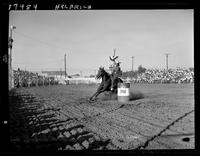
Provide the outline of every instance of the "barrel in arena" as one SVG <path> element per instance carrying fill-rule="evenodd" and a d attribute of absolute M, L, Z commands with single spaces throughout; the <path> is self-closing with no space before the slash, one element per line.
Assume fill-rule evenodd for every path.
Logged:
<path fill-rule="evenodd" d="M 130 90 L 129 92 L 130 87 L 130 83 L 120 83 L 119 82 L 118 87 L 117 93 L 118 101 L 124 103 L 124 102 L 128 102 L 130 99 L 129 95 L 130 97 Z"/>

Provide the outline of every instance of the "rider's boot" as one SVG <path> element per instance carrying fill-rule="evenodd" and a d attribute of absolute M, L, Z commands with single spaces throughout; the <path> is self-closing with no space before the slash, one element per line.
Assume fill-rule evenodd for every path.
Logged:
<path fill-rule="evenodd" d="M 114 74 L 112 78 L 111 76 L 111 91 L 115 90 L 114 89 L 113 86 L 114 88 L 114 83 L 115 79 Z"/>
<path fill-rule="evenodd" d="M 111 84 L 111 91 L 113 91 L 113 81 Z"/>

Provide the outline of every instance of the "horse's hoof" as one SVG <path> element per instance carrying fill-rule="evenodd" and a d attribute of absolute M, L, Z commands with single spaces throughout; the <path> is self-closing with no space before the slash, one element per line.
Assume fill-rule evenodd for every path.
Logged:
<path fill-rule="evenodd" d="M 91 102 L 95 102 L 97 100 L 92 98 L 93 99 L 91 99 L 90 97 L 89 101 Z"/>
<path fill-rule="evenodd" d="M 94 99 L 92 98 L 87 99 L 90 101 L 91 101 Z"/>

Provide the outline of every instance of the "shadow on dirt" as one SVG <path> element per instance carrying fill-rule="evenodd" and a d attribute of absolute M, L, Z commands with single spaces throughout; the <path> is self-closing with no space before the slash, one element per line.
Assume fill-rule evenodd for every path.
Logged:
<path fill-rule="evenodd" d="M 98 134 L 94 133 L 87 129 L 84 125 L 75 123 L 73 125 L 73 118 L 69 117 L 64 118 L 65 120 L 58 118 L 56 110 L 58 113 L 59 109 L 51 108 L 45 108 L 41 106 L 45 106 L 43 102 L 39 101 L 31 95 L 27 94 L 18 94 L 12 91 L 9 96 L 10 102 L 9 108 L 10 112 L 9 111 L 10 117 L 10 126 L 9 130 L 10 134 L 10 142 L 11 146 L 10 151 L 33 151 L 37 150 L 38 151 L 42 150 L 42 151 L 73 150 L 90 150 L 107 149 L 108 144 L 110 143 L 110 139 L 101 138 Z"/>
<path fill-rule="evenodd" d="M 111 92 L 106 92 L 101 95 L 103 96 L 100 96 L 100 99 L 104 101 L 111 100 L 117 100 L 117 94 L 115 94 Z M 133 91 L 135 92 L 130 92 L 130 96 L 129 94 L 130 101 L 142 99 L 145 97 L 144 94 L 139 91 Z"/>
<path fill-rule="evenodd" d="M 144 94 L 139 91 L 134 91 L 136 92 L 130 92 L 130 96 L 129 94 L 130 98 L 130 101 L 142 99 L 145 97 Z"/>

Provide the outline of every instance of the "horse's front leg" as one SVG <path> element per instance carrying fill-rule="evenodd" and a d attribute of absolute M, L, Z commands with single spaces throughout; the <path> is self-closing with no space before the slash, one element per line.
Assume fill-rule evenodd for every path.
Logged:
<path fill-rule="evenodd" d="M 96 99 L 99 94 L 102 94 L 100 93 L 107 91 L 105 90 L 110 90 L 108 89 L 110 86 L 109 82 L 108 84 L 103 86 L 98 90 L 94 96 L 95 98 Z"/>
<path fill-rule="evenodd" d="M 104 87 L 101 87 L 90 99 L 92 100 L 94 97 L 94 101 L 96 99 L 98 95 L 105 91 L 106 91 L 105 85 Z"/>
<path fill-rule="evenodd" d="M 103 89 L 98 91 L 89 99 L 92 100 L 96 100 L 97 96 L 101 93 L 105 91 L 105 89 L 104 91 Z"/>
<path fill-rule="evenodd" d="M 94 96 L 95 98 L 95 100 L 98 95 L 99 95 L 99 91 L 101 91 L 103 87 L 104 86 L 100 85 L 97 90 L 89 99 L 89 100 L 93 100 Z"/>
<path fill-rule="evenodd" d="M 96 98 L 98 91 L 92 95 L 89 99 L 90 100 L 94 100 L 94 96 L 96 100 Z"/>

